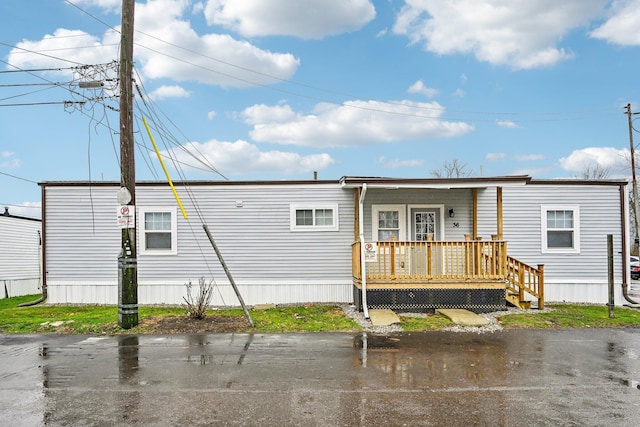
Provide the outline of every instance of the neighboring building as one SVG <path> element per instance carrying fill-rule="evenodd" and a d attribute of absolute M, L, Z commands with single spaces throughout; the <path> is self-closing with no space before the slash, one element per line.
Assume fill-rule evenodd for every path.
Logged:
<path fill-rule="evenodd" d="M 0 215 L 0 284 L 2 288 L 0 292 L 0 298 L 12 297 L 40 293 L 42 289 L 41 258 L 41 220 L 11 215 L 5 206 L 4 214 Z"/>
<path fill-rule="evenodd" d="M 550 301 L 608 303 L 608 272 L 607 235 L 613 235 L 615 304 L 624 304 L 623 287 L 629 282 L 627 182 L 623 181 L 535 180 L 525 176 L 479 178 L 410 179 L 345 177 L 337 181 L 279 181 L 174 183 L 189 217 L 185 220 L 167 183 L 137 183 L 136 190 L 138 304 L 182 304 L 187 282 L 197 283 L 201 277 L 216 284 L 213 305 L 238 305 L 238 301 L 201 225 L 206 222 L 247 305 L 262 303 L 354 302 L 361 307 L 387 307 L 401 309 L 429 309 L 437 307 L 467 307 L 480 311 L 504 308 L 507 300 L 523 306 Z M 118 304 L 118 261 L 121 233 L 117 223 L 119 183 L 43 182 L 42 186 L 45 283 L 49 302 Z"/>

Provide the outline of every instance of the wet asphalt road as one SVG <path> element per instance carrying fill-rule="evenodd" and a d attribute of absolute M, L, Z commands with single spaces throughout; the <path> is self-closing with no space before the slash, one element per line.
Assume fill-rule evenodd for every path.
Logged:
<path fill-rule="evenodd" d="M 100 337 L 70 336 L 0 335 L 0 425 L 9 426 L 373 426 L 640 426 L 640 329 L 564 331 L 506 331 L 486 334 L 437 332 L 386 337 L 367 334 L 228 334 Z"/>

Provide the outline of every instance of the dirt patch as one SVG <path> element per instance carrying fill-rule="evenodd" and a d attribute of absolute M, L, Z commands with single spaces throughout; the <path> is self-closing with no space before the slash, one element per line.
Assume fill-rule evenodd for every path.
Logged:
<path fill-rule="evenodd" d="M 164 317 L 158 316 L 156 317 L 146 317 L 140 320 L 139 326 L 147 333 L 152 334 L 179 334 L 202 333 L 224 333 L 243 332 L 251 327 L 247 319 L 243 317 L 223 316 L 208 316 L 203 319 L 192 319 L 186 316 L 176 316 Z"/>

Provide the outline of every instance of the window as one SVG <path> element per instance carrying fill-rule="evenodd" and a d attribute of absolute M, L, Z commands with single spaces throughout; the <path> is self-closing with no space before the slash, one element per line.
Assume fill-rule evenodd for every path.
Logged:
<path fill-rule="evenodd" d="M 576 206 L 542 206 L 542 248 L 543 252 L 579 252 L 579 208 Z"/>
<path fill-rule="evenodd" d="M 405 207 L 402 205 L 374 205 L 372 208 L 372 240 L 381 242 L 386 241 L 402 241 L 405 237 Z"/>
<path fill-rule="evenodd" d="M 146 207 L 139 210 L 142 228 L 141 245 L 141 254 L 177 254 L 177 225 L 176 212 L 175 208 L 162 208 Z"/>
<path fill-rule="evenodd" d="M 290 229 L 293 231 L 338 231 L 338 205 L 312 207 L 291 205 L 291 220 Z"/>

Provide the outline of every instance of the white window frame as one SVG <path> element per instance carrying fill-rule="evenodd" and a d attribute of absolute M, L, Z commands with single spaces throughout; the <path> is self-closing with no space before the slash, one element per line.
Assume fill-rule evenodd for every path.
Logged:
<path fill-rule="evenodd" d="M 541 243 L 542 253 L 580 253 L 580 210 L 578 205 L 541 205 Z M 547 211 L 573 211 L 573 227 L 571 230 L 573 233 L 573 248 L 549 248 L 548 243 L 547 234 L 548 230 L 547 225 Z"/>
<path fill-rule="evenodd" d="M 157 206 L 138 207 L 138 224 L 140 224 L 140 238 L 139 253 L 142 255 L 177 255 L 177 210 L 175 207 Z M 145 227 L 145 213 L 170 213 L 171 217 L 171 249 L 146 249 L 146 245 L 147 231 Z"/>
<path fill-rule="evenodd" d="M 311 205 L 307 204 L 294 204 L 290 205 L 290 230 L 297 232 L 337 231 L 339 231 L 339 218 L 338 203 L 333 204 L 315 204 Z M 301 210 L 312 210 L 313 225 L 297 225 L 296 220 L 296 212 Z M 332 225 L 316 225 L 316 211 L 321 210 L 328 210 L 332 210 Z"/>
<path fill-rule="evenodd" d="M 398 211 L 399 223 L 399 241 L 403 241 L 407 240 L 407 233 L 406 228 L 407 222 L 406 205 L 395 204 L 391 205 L 385 205 L 382 204 L 378 205 L 372 205 L 371 229 L 372 233 L 371 238 L 373 242 L 377 242 L 379 229 L 378 213 L 381 211 Z"/>

